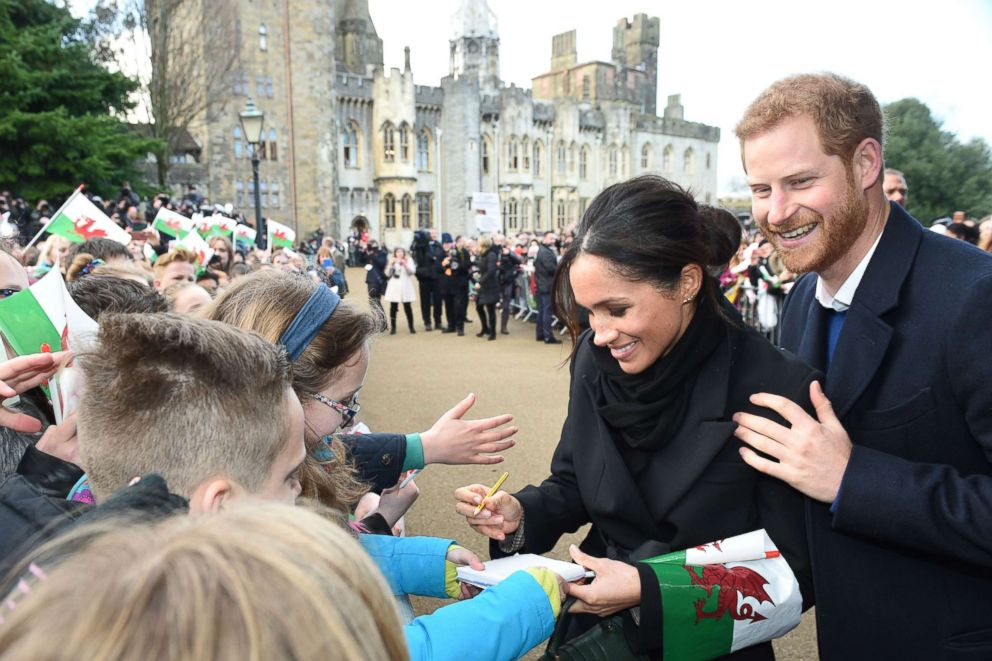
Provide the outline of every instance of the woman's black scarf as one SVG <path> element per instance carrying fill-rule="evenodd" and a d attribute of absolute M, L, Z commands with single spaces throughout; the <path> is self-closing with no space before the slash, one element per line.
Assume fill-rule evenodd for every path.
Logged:
<path fill-rule="evenodd" d="M 630 448 L 643 451 L 657 450 L 665 446 L 679 429 L 700 367 L 726 336 L 726 322 L 717 315 L 706 301 L 702 300 L 682 337 L 670 351 L 641 373 L 630 375 L 622 371 L 617 360 L 612 357 L 608 348 L 593 346 L 593 355 L 601 372 L 595 386 L 598 413 Z"/>

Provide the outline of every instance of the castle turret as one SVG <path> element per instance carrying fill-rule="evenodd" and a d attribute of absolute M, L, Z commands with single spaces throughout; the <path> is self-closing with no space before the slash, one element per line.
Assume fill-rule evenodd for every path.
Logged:
<path fill-rule="evenodd" d="M 450 43 L 450 75 L 456 79 L 467 77 L 477 78 L 482 94 L 495 94 L 500 87 L 499 70 L 499 42 L 496 17 L 488 6 L 486 0 L 463 0 L 459 10 L 454 14 L 452 22 L 452 37 Z"/>

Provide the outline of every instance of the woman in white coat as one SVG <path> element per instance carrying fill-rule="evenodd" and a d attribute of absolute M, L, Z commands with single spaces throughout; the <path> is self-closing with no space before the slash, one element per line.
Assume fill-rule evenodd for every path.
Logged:
<path fill-rule="evenodd" d="M 396 320 L 399 302 L 403 304 L 404 310 L 408 323 L 410 333 L 415 333 L 412 306 L 412 302 L 416 300 L 416 293 L 413 280 L 416 266 L 412 257 L 408 256 L 405 249 L 397 247 L 390 258 L 386 271 L 388 281 L 384 297 L 390 304 L 389 310 L 390 320 L 390 334 L 396 334 Z"/>

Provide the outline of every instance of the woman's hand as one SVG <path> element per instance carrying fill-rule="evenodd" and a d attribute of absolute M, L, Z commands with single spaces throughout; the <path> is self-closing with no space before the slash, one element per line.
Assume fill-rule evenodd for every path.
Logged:
<path fill-rule="evenodd" d="M 639 604 L 641 600 L 640 581 L 637 570 L 629 564 L 604 558 L 596 558 L 583 553 L 573 544 L 569 549 L 573 561 L 596 573 L 595 580 L 590 584 L 570 583 L 566 586 L 567 595 L 577 598 L 576 602 L 569 610 L 573 613 L 588 613 L 601 617 L 605 617 Z"/>
<path fill-rule="evenodd" d="M 68 352 L 32 354 L 16 357 L 0 365 L 0 401 L 20 394 L 40 385 L 51 378 L 69 356 Z M 41 421 L 24 414 L 15 412 L 0 406 L 0 425 L 16 431 L 33 433 L 41 430 Z"/>
<path fill-rule="evenodd" d="M 473 393 L 467 397 L 441 416 L 429 430 L 420 434 L 423 446 L 425 464 L 495 464 L 504 461 L 503 456 L 487 454 L 503 451 L 513 446 L 515 441 L 509 438 L 518 431 L 517 427 L 501 427 L 512 420 L 514 416 L 507 414 L 476 420 L 461 420 L 476 401 Z"/>
<path fill-rule="evenodd" d="M 480 483 L 456 489 L 454 493 L 456 501 L 456 512 L 466 517 L 467 521 L 472 528 L 481 534 L 498 541 L 504 540 L 508 534 L 514 533 L 519 526 L 523 512 L 521 504 L 516 498 L 504 491 L 500 491 L 490 498 L 485 500 L 485 507 L 476 515 L 476 509 L 490 489 Z"/>

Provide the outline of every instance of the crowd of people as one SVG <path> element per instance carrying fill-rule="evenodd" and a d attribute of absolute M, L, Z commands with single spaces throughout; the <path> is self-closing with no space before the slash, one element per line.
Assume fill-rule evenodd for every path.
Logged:
<path fill-rule="evenodd" d="M 983 301 L 992 281 L 988 241 L 954 241 L 923 228 L 903 207 L 909 190 L 903 174 L 884 168 L 882 110 L 867 87 L 833 74 L 796 75 L 775 83 L 750 104 L 736 130 L 752 196 L 756 231 L 746 232 L 732 213 L 697 203 L 690 193 L 660 176 L 643 176 L 610 186 L 593 200 L 578 226 L 564 233 L 458 236 L 426 230 L 391 252 L 370 239 L 360 255 L 329 238 L 315 237 L 311 250 L 261 249 L 217 236 L 208 263 L 150 228 L 156 206 L 141 210 L 128 185 L 106 209 L 131 234 L 131 245 L 97 237 L 73 244 L 56 234 L 24 250 L 52 210 L 4 197 L 6 242 L 0 254 L 0 397 L 0 659 L 48 658 L 129 659 L 517 659 L 553 634 L 575 658 L 607 648 L 610 658 L 774 659 L 771 640 L 798 624 L 799 612 L 814 605 L 822 659 L 992 657 L 987 593 L 992 584 L 992 404 L 982 347 L 991 327 Z M 560 329 L 570 338 L 569 408 L 546 480 L 512 494 L 475 483 L 456 489 L 454 513 L 489 541 L 490 558 L 550 551 L 564 534 L 592 525 L 570 556 L 591 575 L 572 583 L 545 567 L 531 566 L 484 590 L 459 580 L 459 566 L 483 570 L 481 559 L 452 540 L 404 534 L 403 517 L 419 495 L 413 473 L 430 464 L 495 464 L 515 445 L 511 414 L 471 420 L 472 394 L 452 406 L 426 431 L 371 432 L 358 424 L 359 402 L 377 332 L 395 333 L 401 305 L 409 332 L 416 333 L 415 302 L 424 330 L 464 336 L 466 323 L 479 323 L 478 337 L 495 341 L 513 313 L 536 317 L 535 340 L 556 345 Z M 19 356 L 6 335 L 46 284 L 64 303 L 64 292 L 93 323 L 80 338 L 64 312 L 61 348 L 38 335 Z M 724 559 L 696 568 L 686 555 L 753 531 L 764 531 L 759 558 L 786 569 L 773 577 Z M 370 312 L 347 301 L 346 264 L 365 264 Z M 403 610 L 409 594 L 456 599 L 426 616 Z M 208 204 L 193 188 L 178 204 L 161 195 L 156 203 L 183 213 Z M 791 586 L 801 595 L 789 604 L 771 598 Z M 660 567 L 674 562 L 680 582 L 672 584 Z"/>

